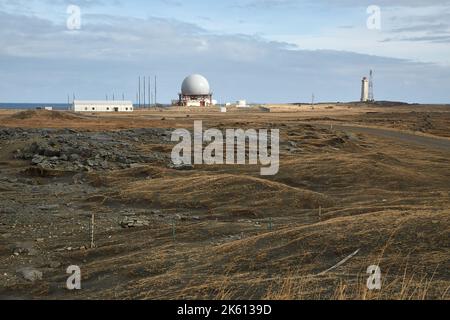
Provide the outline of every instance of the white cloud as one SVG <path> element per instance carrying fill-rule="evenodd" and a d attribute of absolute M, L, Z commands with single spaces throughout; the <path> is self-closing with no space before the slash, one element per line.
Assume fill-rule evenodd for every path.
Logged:
<path fill-rule="evenodd" d="M 280 42 L 271 42 L 255 36 L 215 34 L 197 26 L 172 19 L 152 18 L 146 19 L 101 15 L 84 15 L 82 29 L 78 32 L 69 32 L 64 24 L 29 16 L 0 13 L 0 100 L 32 101 L 41 100 L 64 101 L 66 93 L 75 91 L 80 98 L 103 98 L 105 92 L 120 94 L 124 91 L 128 97 L 134 97 L 137 75 L 159 74 L 161 99 L 167 102 L 177 95 L 179 84 L 185 75 L 195 72 L 204 73 L 210 80 L 218 99 L 222 101 L 232 101 L 241 98 L 258 102 L 307 101 L 313 91 L 319 100 L 358 100 L 360 79 L 371 67 L 377 71 L 377 98 L 382 99 L 433 102 L 450 100 L 448 90 L 450 69 L 427 64 L 409 62 L 402 59 L 395 59 L 337 51 L 294 50 L 288 43 Z M 330 33 L 329 38 L 285 39 L 294 42 L 300 41 L 301 48 L 316 48 L 322 43 L 331 43 L 326 49 L 340 49 L 339 44 L 348 41 L 346 49 L 357 51 L 376 41 L 377 37 L 365 39 L 358 29 L 341 29 L 339 34 Z M 363 39 L 361 44 L 354 42 L 358 38 Z"/>

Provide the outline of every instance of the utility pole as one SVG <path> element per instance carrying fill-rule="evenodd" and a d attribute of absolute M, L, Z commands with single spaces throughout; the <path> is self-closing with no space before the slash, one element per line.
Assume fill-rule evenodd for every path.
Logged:
<path fill-rule="evenodd" d="M 313 92 L 312 97 L 311 107 L 314 111 L 315 96 Z"/>

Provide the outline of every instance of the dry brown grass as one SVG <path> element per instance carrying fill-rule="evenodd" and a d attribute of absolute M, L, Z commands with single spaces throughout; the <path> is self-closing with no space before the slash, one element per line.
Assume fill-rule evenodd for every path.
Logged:
<path fill-rule="evenodd" d="M 353 108 L 343 113 L 336 108 L 301 114 L 297 112 L 251 113 L 239 118 L 232 112 L 228 114 L 169 110 L 163 111 L 140 112 L 133 115 L 85 115 L 78 119 L 67 120 L 41 113 L 11 117 L 12 113 L 0 113 L 0 125 L 31 127 L 82 128 L 92 130 L 111 130 L 134 127 L 190 128 L 194 119 L 204 119 L 206 126 L 229 127 L 281 127 L 282 142 L 295 141 L 300 145 L 295 153 L 282 149 L 280 173 L 274 177 L 259 177 L 259 166 L 197 166 L 191 171 L 178 171 L 156 164 L 126 170 L 86 174 L 90 194 L 65 194 L 61 189 L 58 199 L 70 205 L 67 212 L 42 216 L 43 224 L 54 225 L 58 237 L 41 244 L 43 251 L 52 259 L 68 264 L 82 263 L 85 289 L 77 294 L 79 298 L 132 299 L 346 299 L 368 300 L 381 299 L 449 299 L 450 281 L 449 266 L 450 210 L 450 165 L 447 151 L 414 147 L 382 138 L 355 134 L 339 146 L 332 142 L 344 136 L 342 132 L 312 125 L 314 121 L 325 122 L 324 116 L 350 122 L 359 114 L 364 121 L 367 109 L 357 110 Z M 33 286 L 21 283 L 10 286 L 14 293 L 25 293 L 38 298 L 68 298 L 68 292 L 48 290 L 63 281 L 65 275 L 49 271 L 43 283 Z M 93 250 L 63 252 L 55 251 L 63 245 L 82 246 L 90 239 L 85 233 L 75 233 L 85 221 L 83 215 L 94 210 L 100 231 L 96 235 L 97 248 Z M 120 211 L 125 211 L 159 209 L 166 217 L 145 216 L 151 220 L 149 228 L 122 229 L 118 223 L 122 217 Z M 3 185 L 2 201 L 20 200 L 25 205 L 54 200 L 54 194 L 21 195 L 8 184 Z M 383 285 L 381 291 L 369 291 L 366 286 L 367 266 L 375 264 L 381 266 Z M 31 214 L 14 221 L 18 236 L 28 237 Z M 0 263 L 0 272 L 10 272 L 5 266 L 14 266 L 6 246 L 0 244 L 6 262 Z M 176 241 L 172 236 L 171 221 L 179 214 L 187 213 L 199 219 L 176 220 Z M 324 275 L 319 275 L 358 249 L 359 253 L 344 264 Z M 168 150 L 167 144 L 142 146 L 147 150 Z M 4 145 L 2 150 L 14 150 L 17 146 Z M 52 183 L 52 179 L 43 177 L 41 183 Z M 271 230 L 267 225 L 270 217 L 274 223 Z M 302 119 L 311 119 L 309 124 L 300 123 Z M 403 109 L 398 113 L 411 112 Z"/>

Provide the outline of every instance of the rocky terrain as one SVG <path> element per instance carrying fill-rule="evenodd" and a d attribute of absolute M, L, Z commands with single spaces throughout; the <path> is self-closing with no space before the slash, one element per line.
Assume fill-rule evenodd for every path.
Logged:
<path fill-rule="evenodd" d="M 1 299 L 92 299 L 205 299 L 448 299 L 450 287 L 449 263 L 450 259 L 450 150 L 444 142 L 427 145 L 427 140 L 415 139 L 407 128 L 412 123 L 422 123 L 423 113 L 417 113 L 417 120 L 408 116 L 395 127 L 405 136 L 346 128 L 344 124 L 359 124 L 373 120 L 366 110 L 354 115 L 344 113 L 339 120 L 334 111 L 318 111 L 303 121 L 297 112 L 284 114 L 252 111 L 242 120 L 242 112 L 225 114 L 159 110 L 125 117 L 80 116 L 69 113 L 30 112 L 0 115 L 0 290 Z M 281 162 L 279 175 L 271 177 L 259 176 L 259 166 L 173 166 L 169 157 L 173 144 L 170 139 L 173 128 L 190 128 L 195 119 L 205 120 L 205 128 L 279 128 L 281 137 Z M 378 264 L 383 272 L 383 290 L 370 292 L 366 286 L 366 267 Z M 66 290 L 66 268 L 72 265 L 80 266 L 82 273 L 82 291 Z M 446 139 L 443 124 L 450 115 L 437 108 L 442 120 L 437 121 L 432 109 L 426 110 L 440 139 Z M 387 110 L 377 110 L 377 127 L 390 120 L 379 116 Z M 424 132 L 431 140 L 433 132 Z M 392 122 L 384 128 L 392 129 Z"/>
<path fill-rule="evenodd" d="M 9 141 L 14 140 L 28 142 L 23 148 L 15 151 L 14 158 L 24 160 L 30 160 L 31 164 L 42 170 L 56 170 L 77 172 L 103 170 L 125 169 L 140 163 L 154 163 L 167 161 L 167 155 L 156 151 L 147 156 L 139 148 L 139 144 L 145 144 L 158 143 L 170 141 L 170 134 L 167 130 L 149 129 L 132 130 L 116 132 L 78 132 L 74 130 L 26 130 L 4 129 L 0 131 L 0 139 Z"/>

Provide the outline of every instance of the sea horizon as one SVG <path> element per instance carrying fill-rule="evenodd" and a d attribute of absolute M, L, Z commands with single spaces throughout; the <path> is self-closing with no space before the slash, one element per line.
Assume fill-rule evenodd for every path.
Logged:
<path fill-rule="evenodd" d="M 30 110 L 43 109 L 46 107 L 50 107 L 54 110 L 69 110 L 69 105 L 66 103 L 0 103 L 0 109 L 7 110 Z M 135 107 L 138 107 L 138 104 L 134 104 Z M 165 105 L 158 105 L 161 106 L 167 106 Z"/>

